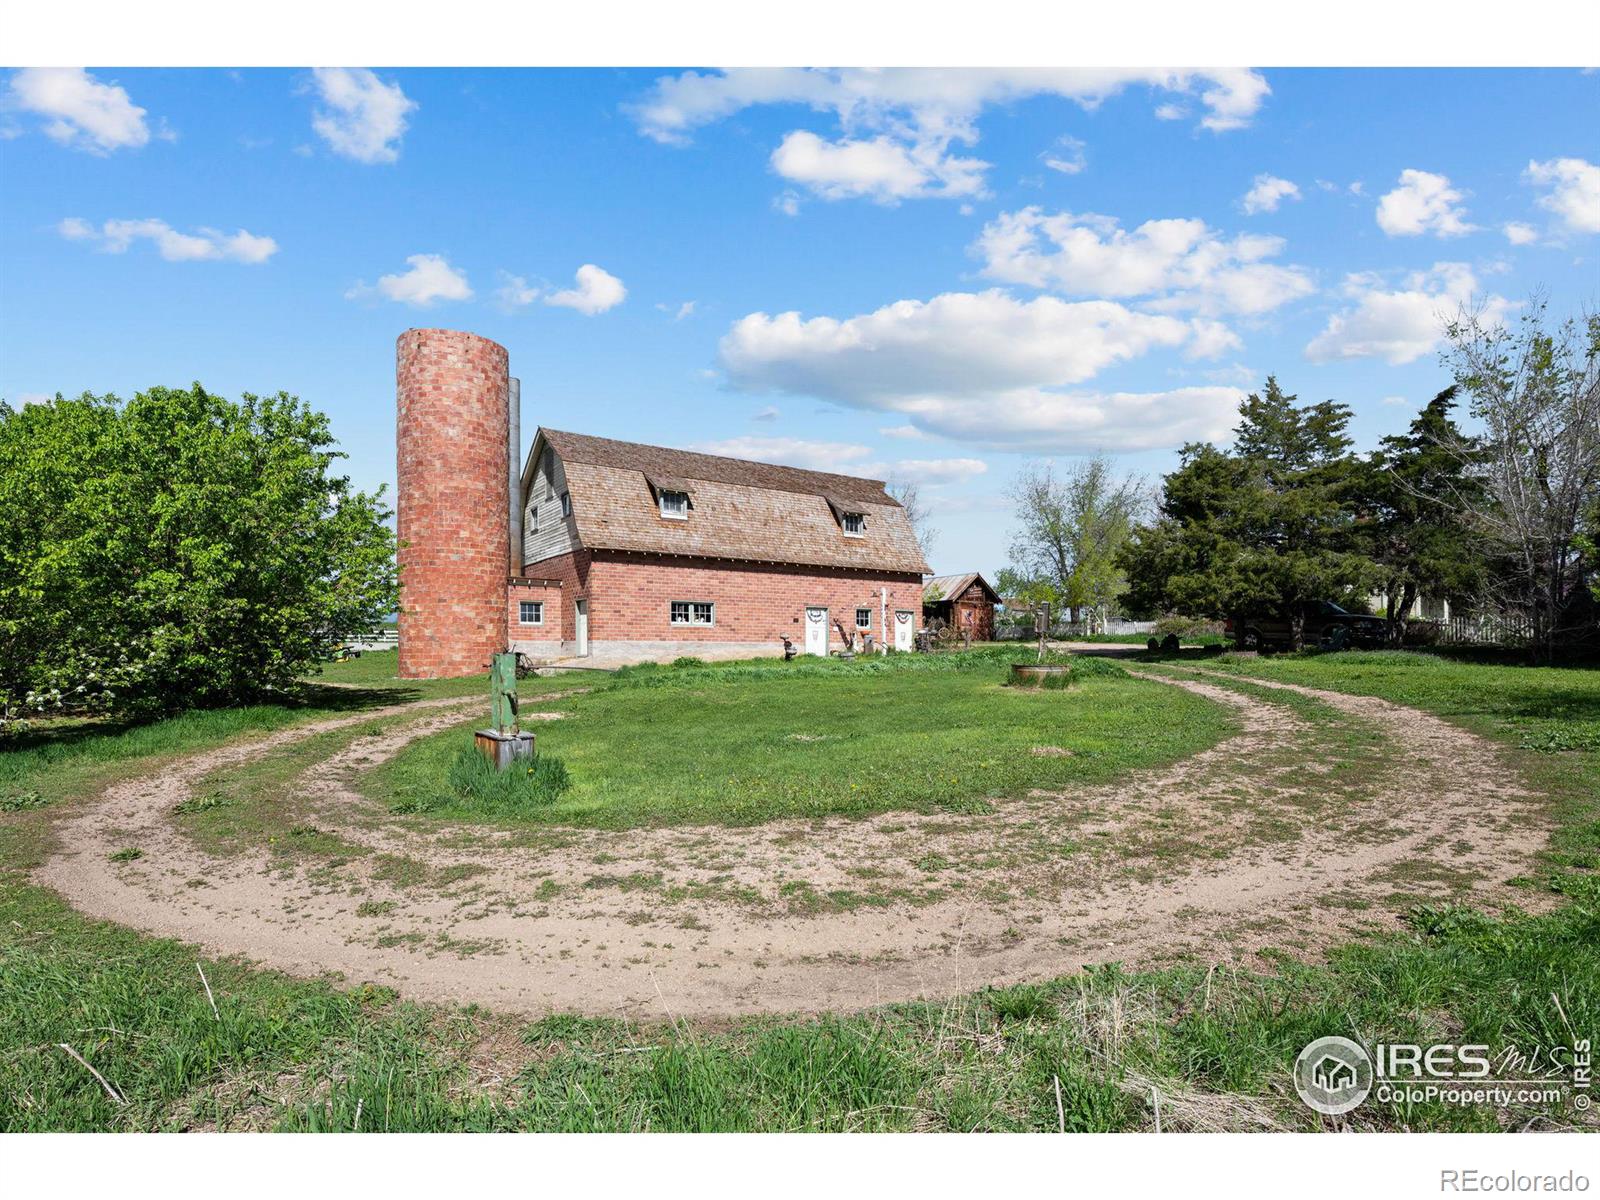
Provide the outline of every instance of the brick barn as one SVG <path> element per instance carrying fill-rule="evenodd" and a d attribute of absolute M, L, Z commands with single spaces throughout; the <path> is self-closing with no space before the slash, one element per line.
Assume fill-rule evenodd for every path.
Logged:
<path fill-rule="evenodd" d="M 970 632 L 973 640 L 986 641 L 993 639 L 995 606 L 1001 600 L 994 588 L 977 572 L 958 575 L 938 576 L 929 580 L 924 588 L 923 603 L 924 619 L 930 623 L 939 620 L 955 627 L 958 632 Z"/>
<path fill-rule="evenodd" d="M 490 654 L 510 648 L 541 661 L 583 656 L 601 664 L 680 656 L 722 657 L 779 654 L 784 636 L 802 653 L 825 654 L 843 647 L 838 624 L 883 646 L 909 649 L 922 622 L 924 559 L 905 511 L 877 481 L 540 428 L 525 462 L 520 462 L 520 390 L 503 347 L 467 332 L 412 329 L 397 344 L 397 509 L 401 572 L 400 673 L 407 678 L 461 675 L 484 670 Z"/>

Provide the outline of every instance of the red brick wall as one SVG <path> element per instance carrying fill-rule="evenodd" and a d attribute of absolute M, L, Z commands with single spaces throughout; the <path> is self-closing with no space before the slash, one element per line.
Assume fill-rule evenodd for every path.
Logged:
<path fill-rule="evenodd" d="M 507 352 L 502 346 L 467 332 L 412 328 L 397 338 L 397 526 L 401 590 L 399 667 L 402 678 L 468 675 L 485 669 L 491 654 L 504 649 L 506 629 L 506 582 L 509 566 L 507 443 L 509 384 Z"/>
<path fill-rule="evenodd" d="M 543 577 L 539 580 L 513 581 L 507 586 L 506 643 L 524 641 L 557 642 L 567 635 L 563 633 L 565 608 L 563 588 L 553 580 L 547 585 Z M 520 605 L 522 601 L 543 602 L 542 625 L 524 625 L 520 619 Z"/>
<path fill-rule="evenodd" d="M 888 612 L 891 628 L 896 609 L 913 611 L 915 627 L 921 628 L 921 577 L 916 575 L 851 573 L 822 568 L 731 563 L 694 559 L 582 551 L 527 565 L 527 575 L 562 580 L 562 636 L 571 637 L 572 606 L 575 599 L 588 599 L 590 641 L 680 641 L 776 643 L 785 634 L 803 649 L 803 609 L 814 604 L 830 608 L 829 649 L 842 647 L 834 619 L 853 627 L 856 607 L 871 608 L 874 640 L 881 643 L 880 588 L 889 589 Z M 714 602 L 716 624 L 711 628 L 670 624 L 671 601 Z"/>

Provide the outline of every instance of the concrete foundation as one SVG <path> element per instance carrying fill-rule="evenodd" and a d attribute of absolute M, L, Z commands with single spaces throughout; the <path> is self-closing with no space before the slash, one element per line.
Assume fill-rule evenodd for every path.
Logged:
<path fill-rule="evenodd" d="M 529 731 L 511 735 L 503 735 L 491 730 L 477 730 L 474 735 L 475 743 L 479 751 L 499 770 L 505 770 L 518 759 L 531 759 L 535 752 L 535 735 Z"/>

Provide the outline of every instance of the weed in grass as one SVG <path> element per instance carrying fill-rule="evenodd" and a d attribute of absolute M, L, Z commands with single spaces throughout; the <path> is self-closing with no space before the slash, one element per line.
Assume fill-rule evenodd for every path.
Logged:
<path fill-rule="evenodd" d="M 115 862 L 130 862 L 143 858 L 142 850 L 136 847 L 125 847 L 113 852 L 107 856 L 109 860 Z"/>
<path fill-rule="evenodd" d="M 174 806 L 174 812 L 181 815 L 212 811 L 229 805 L 234 802 L 231 797 L 221 792 L 212 792 L 187 798 Z"/>
<path fill-rule="evenodd" d="M 49 802 L 40 792 L 30 790 L 12 793 L 0 798 L 0 812 L 16 812 L 33 810 L 45 807 Z"/>

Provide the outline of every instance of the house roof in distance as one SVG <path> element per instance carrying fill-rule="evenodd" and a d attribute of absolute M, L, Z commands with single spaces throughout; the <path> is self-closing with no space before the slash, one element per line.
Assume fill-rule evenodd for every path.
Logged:
<path fill-rule="evenodd" d="M 937 576 L 927 581 L 924 586 L 924 604 L 956 599 L 970 587 L 975 581 L 981 585 L 987 597 L 991 603 L 999 602 L 1000 598 L 997 592 L 979 573 L 972 572 L 964 574 Z"/>
<path fill-rule="evenodd" d="M 540 429 L 523 476 L 525 486 L 532 476 L 536 455 L 547 445 L 562 461 L 579 544 L 590 549 L 923 575 L 929 571 L 904 508 L 888 495 L 881 481 L 563 432 Z M 686 520 L 663 518 L 656 492 L 661 488 L 686 491 L 690 498 Z M 841 525 L 843 511 L 860 512 L 866 520 L 861 536 L 846 536 Z"/>

